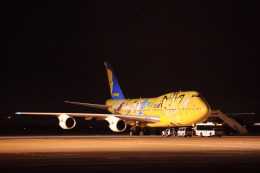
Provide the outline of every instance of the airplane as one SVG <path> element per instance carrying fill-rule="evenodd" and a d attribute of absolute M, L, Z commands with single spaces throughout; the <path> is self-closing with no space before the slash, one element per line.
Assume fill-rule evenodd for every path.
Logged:
<path fill-rule="evenodd" d="M 104 62 L 106 69 L 110 88 L 111 98 L 106 101 L 105 105 L 99 104 L 84 103 L 78 102 L 64 101 L 67 103 L 103 109 L 107 109 L 111 114 L 81 113 L 59 113 L 37 112 L 15 112 L 19 115 L 24 114 L 58 116 L 60 127 L 64 129 L 71 129 L 75 127 L 76 123 L 75 117 L 84 117 L 86 121 L 95 118 L 98 120 L 106 120 L 109 124 L 109 128 L 114 132 L 124 132 L 129 124 L 131 126 L 130 131 L 130 135 L 138 134 L 140 135 L 144 135 L 144 130 L 148 128 L 160 127 L 163 128 L 172 128 L 184 126 L 193 126 L 197 123 L 201 123 L 208 119 L 210 115 L 211 109 L 209 105 L 199 92 L 195 91 L 171 92 L 158 97 L 150 98 L 128 99 L 125 98 L 120 87 L 110 62 Z"/>

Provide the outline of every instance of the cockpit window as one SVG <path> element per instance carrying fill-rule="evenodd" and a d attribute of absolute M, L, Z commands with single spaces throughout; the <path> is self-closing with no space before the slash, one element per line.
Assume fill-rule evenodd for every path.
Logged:
<path fill-rule="evenodd" d="M 200 94 L 194 94 L 196 95 L 192 95 L 192 97 L 202 97 L 202 95 Z"/>

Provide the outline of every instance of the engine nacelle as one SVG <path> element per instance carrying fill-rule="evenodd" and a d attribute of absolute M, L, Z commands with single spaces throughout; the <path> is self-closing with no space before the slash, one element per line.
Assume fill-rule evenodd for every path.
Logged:
<path fill-rule="evenodd" d="M 59 126 L 60 124 L 61 128 L 66 129 L 70 129 L 74 128 L 76 124 L 76 120 L 72 117 L 67 115 L 68 114 L 61 114 L 58 118 L 60 122 L 59 121 Z"/>
<path fill-rule="evenodd" d="M 122 120 L 116 117 L 111 116 L 107 118 L 106 117 L 106 121 L 110 122 L 109 123 L 109 127 L 112 131 L 117 132 L 121 132 L 125 130 L 127 126 L 125 122 L 125 121 Z"/>

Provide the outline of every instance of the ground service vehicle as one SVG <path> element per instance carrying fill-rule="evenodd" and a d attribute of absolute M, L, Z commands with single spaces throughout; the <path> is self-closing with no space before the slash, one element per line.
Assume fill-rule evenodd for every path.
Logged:
<path fill-rule="evenodd" d="M 178 128 L 177 132 L 177 136 L 180 137 L 180 136 L 187 137 L 187 136 L 191 137 L 193 133 L 192 128 L 193 127 L 182 127 Z"/>
<path fill-rule="evenodd" d="M 170 128 L 172 129 L 166 129 L 162 131 L 162 136 L 165 137 L 171 136 L 174 137 L 176 136 L 176 132 L 174 128 Z"/>
<path fill-rule="evenodd" d="M 222 136 L 223 128 L 222 124 L 217 124 L 212 122 L 208 122 L 206 123 L 197 123 L 194 129 L 195 130 L 195 134 L 202 137 L 205 136 L 210 136 L 208 137 L 217 136 L 221 137 Z"/>

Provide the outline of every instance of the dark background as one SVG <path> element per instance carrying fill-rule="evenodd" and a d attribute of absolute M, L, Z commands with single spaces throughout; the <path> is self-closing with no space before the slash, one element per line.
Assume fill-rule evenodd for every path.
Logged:
<path fill-rule="evenodd" d="M 259 55 L 259 3 L 255 1 L 181 1 L 165 0 L 135 1 L 131 0 L 85 1 L 53 1 L 1 1 L 1 60 L 1 89 L 0 110 L 2 133 L 7 132 L 6 126 L 15 125 L 21 129 L 25 129 L 24 124 L 30 124 L 45 129 L 51 126 L 57 126 L 58 121 L 56 117 L 45 117 L 24 115 L 19 117 L 13 114 L 18 111 L 61 112 L 93 112 L 108 113 L 106 111 L 63 103 L 66 100 L 104 104 L 106 99 L 110 98 L 107 76 L 103 62 L 110 61 L 126 98 L 156 97 L 169 92 L 195 90 L 202 93 L 213 109 L 220 109 L 223 113 L 246 112 L 255 112 L 255 115 L 246 117 L 254 122 L 260 122 L 259 113 L 259 97 L 258 82 L 260 78 L 259 65 L 257 59 Z M 92 123 L 80 119 L 78 128 L 82 127 L 84 132 L 88 132 L 87 127 L 98 130 L 100 126 L 107 130 L 105 122 L 98 123 L 97 127 Z M 14 118 L 7 119 L 10 115 Z"/>

